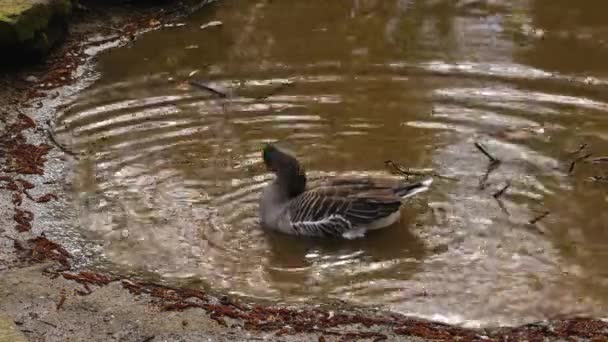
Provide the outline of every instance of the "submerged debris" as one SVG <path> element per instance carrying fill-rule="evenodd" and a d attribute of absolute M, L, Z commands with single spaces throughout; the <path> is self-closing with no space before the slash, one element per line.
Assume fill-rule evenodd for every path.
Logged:
<path fill-rule="evenodd" d="M 487 182 L 491 173 L 495 171 L 498 167 L 500 164 L 500 162 L 491 162 L 488 166 L 484 175 L 480 178 L 479 183 L 479 189 L 482 190 L 486 188 L 487 186 Z"/>
<path fill-rule="evenodd" d="M 480 143 L 479 142 L 475 142 L 474 144 L 476 148 L 486 156 L 492 164 L 498 163 L 502 162 L 500 160 L 496 158 L 488 152 L 486 148 Z"/>
<path fill-rule="evenodd" d="M 589 162 L 594 163 L 608 163 L 608 157 L 597 157 L 589 160 Z"/>
<path fill-rule="evenodd" d="M 546 217 L 550 214 L 550 211 L 544 211 L 544 212 L 530 220 L 529 223 L 529 224 L 533 225 L 537 223 Z"/>
<path fill-rule="evenodd" d="M 65 153 L 76 158 L 77 160 L 77 154 L 73 152 L 61 144 L 57 141 L 53 132 L 49 129 L 48 129 L 46 130 L 45 130 L 50 141 L 59 149 Z"/>
<path fill-rule="evenodd" d="M 571 152 L 568 153 L 571 155 L 575 155 L 581 152 L 587 148 L 588 146 L 588 144 L 587 143 L 583 143 L 575 150 Z"/>
<path fill-rule="evenodd" d="M 592 176 L 587 179 L 592 182 L 608 182 L 608 176 Z"/>
<path fill-rule="evenodd" d="M 511 184 L 510 180 L 509 182 L 507 182 L 505 186 L 493 194 L 493 197 L 498 200 L 499 200 L 502 195 L 510 188 Z"/>
<path fill-rule="evenodd" d="M 396 171 L 396 172 L 405 176 L 408 178 L 411 176 L 428 176 L 440 178 L 450 180 L 455 180 L 457 179 L 447 176 L 441 175 L 436 173 L 431 170 L 418 170 L 408 169 L 392 160 L 385 160 L 384 163 L 386 167 L 389 167 Z"/>
<path fill-rule="evenodd" d="M 221 98 L 226 98 L 227 94 L 216 89 L 208 85 L 201 81 L 189 81 L 188 83 L 193 86 L 200 89 L 211 92 Z"/>
<path fill-rule="evenodd" d="M 590 154 L 586 154 L 583 156 L 578 157 L 571 162 L 568 171 L 568 175 L 574 174 L 573 173 L 573 172 L 577 163 L 581 161 L 585 160 L 592 156 L 591 152 Z"/>
<path fill-rule="evenodd" d="M 296 83 L 292 82 L 285 82 L 280 84 L 272 89 L 267 93 L 263 95 L 255 97 L 255 99 L 260 101 L 265 100 L 272 96 L 273 96 L 286 89 L 294 85 Z"/>
<path fill-rule="evenodd" d="M 504 186 L 496 192 L 493 195 L 494 200 L 495 199 L 499 206 L 502 211 L 508 216 L 510 216 L 510 214 L 508 210 L 504 204 L 501 198 L 511 186 L 511 181 L 508 181 L 505 186 Z"/>
<path fill-rule="evenodd" d="M 490 162 L 484 174 L 480 179 L 479 184 L 479 189 L 484 190 L 487 185 L 487 181 L 491 173 L 496 170 L 501 163 L 501 161 L 488 152 L 486 148 L 479 142 L 475 142 L 474 145 L 478 150 L 488 158 Z"/>

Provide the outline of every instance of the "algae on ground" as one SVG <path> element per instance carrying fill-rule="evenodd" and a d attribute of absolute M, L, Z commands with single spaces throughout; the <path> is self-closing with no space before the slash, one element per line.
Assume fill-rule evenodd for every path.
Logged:
<path fill-rule="evenodd" d="M 10 317 L 0 312 L 0 342 L 25 342 L 27 341 L 24 336 L 17 328 Z"/>

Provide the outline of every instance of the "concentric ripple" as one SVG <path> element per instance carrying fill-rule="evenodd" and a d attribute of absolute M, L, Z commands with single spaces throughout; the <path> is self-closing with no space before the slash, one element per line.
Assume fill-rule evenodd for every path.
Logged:
<path fill-rule="evenodd" d="M 100 59 L 101 78 L 59 115 L 55 123 L 57 138 L 80 155 L 73 184 L 79 218 L 73 234 L 86 237 L 100 254 L 91 254 L 90 266 L 187 285 L 206 287 L 247 297 L 285 303 L 343 300 L 455 323 L 470 325 L 516 324 L 568 313 L 607 315 L 606 188 L 588 181 L 606 170 L 586 162 L 571 166 L 580 145 L 593 146 L 594 153 L 608 147 L 607 67 L 585 75 L 568 64 L 539 57 L 548 54 L 558 59 L 563 37 L 543 28 L 543 41 L 538 38 L 545 8 L 532 2 L 437 2 L 431 7 L 415 1 L 352 1 L 334 2 L 227 1 L 214 4 L 188 20 L 188 25 L 147 34 L 131 48 L 115 50 Z M 257 214 L 260 191 L 272 178 L 261 165 L 260 150 L 267 141 L 278 141 L 298 152 L 311 180 L 345 173 L 387 175 L 383 162 L 390 159 L 414 169 L 430 169 L 437 179 L 431 191 L 408 202 L 399 224 L 355 241 L 297 239 L 260 230 Z M 488 159 L 474 147 L 477 141 L 503 162 L 488 173 Z M 203 30 L 198 27 L 211 20 L 221 20 L 224 25 Z M 604 24 L 597 24 L 595 36 L 607 38 Z M 546 210 L 550 215 L 535 223 L 529 223 Z M 491 196 L 509 184 L 498 200 Z M 574 6 L 557 0 L 550 6 Z"/>

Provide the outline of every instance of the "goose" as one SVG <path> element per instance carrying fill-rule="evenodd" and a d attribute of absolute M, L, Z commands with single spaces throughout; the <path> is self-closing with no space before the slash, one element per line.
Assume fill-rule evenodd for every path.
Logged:
<path fill-rule="evenodd" d="M 262 158 L 267 170 L 275 174 L 275 179 L 264 188 L 260 197 L 259 210 L 260 221 L 263 228 L 297 236 L 320 237 L 342 237 L 348 239 L 363 237 L 367 231 L 388 227 L 398 221 L 403 200 L 429 189 L 433 179 L 429 178 L 415 183 L 406 183 L 399 179 L 365 176 L 361 177 L 345 176 L 330 177 L 307 185 L 306 172 L 292 153 L 273 144 L 267 144 L 262 150 Z"/>

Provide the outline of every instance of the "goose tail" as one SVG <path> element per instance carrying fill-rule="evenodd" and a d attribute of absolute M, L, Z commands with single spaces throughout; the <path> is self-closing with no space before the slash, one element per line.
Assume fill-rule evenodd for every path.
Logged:
<path fill-rule="evenodd" d="M 408 184 L 398 188 L 396 192 L 402 199 L 406 199 L 420 193 L 427 191 L 433 182 L 433 178 L 430 177 L 416 183 Z"/>

